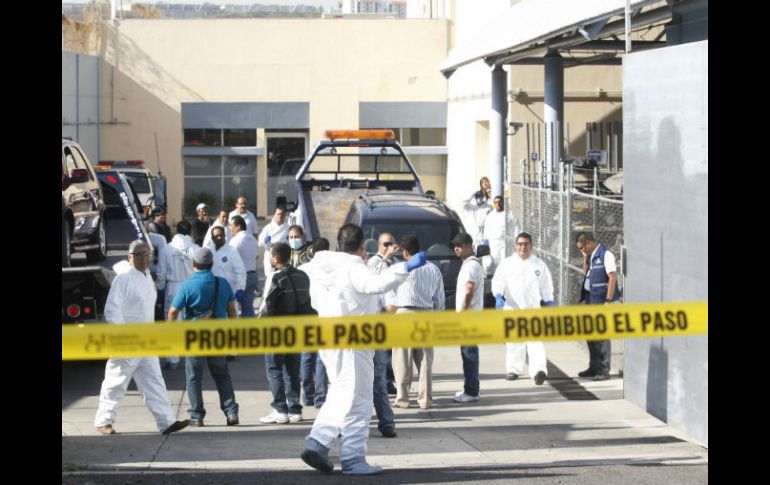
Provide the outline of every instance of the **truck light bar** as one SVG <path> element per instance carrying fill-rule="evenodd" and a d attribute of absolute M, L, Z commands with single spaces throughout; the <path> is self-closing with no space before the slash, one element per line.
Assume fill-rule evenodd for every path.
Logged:
<path fill-rule="evenodd" d="M 340 139 L 350 139 L 367 140 L 384 139 L 395 139 L 395 133 L 391 130 L 326 130 L 325 135 L 329 140 Z"/>
<path fill-rule="evenodd" d="M 98 165 L 109 166 L 143 166 L 143 160 L 103 160 L 98 162 Z"/>

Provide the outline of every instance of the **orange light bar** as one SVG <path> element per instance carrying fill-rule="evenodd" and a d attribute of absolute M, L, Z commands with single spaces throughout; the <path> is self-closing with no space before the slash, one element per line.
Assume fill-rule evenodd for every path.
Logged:
<path fill-rule="evenodd" d="M 355 139 L 362 140 L 385 139 L 395 139 L 395 133 L 391 130 L 326 130 L 325 135 L 329 140 L 340 139 Z"/>

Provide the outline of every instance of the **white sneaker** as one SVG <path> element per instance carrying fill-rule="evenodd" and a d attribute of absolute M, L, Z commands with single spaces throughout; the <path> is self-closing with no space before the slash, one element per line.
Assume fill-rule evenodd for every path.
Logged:
<path fill-rule="evenodd" d="M 454 396 L 453 400 L 456 402 L 466 403 L 469 402 L 474 402 L 479 401 L 479 396 L 472 396 L 468 395 L 463 391 L 458 391 Z"/>
<path fill-rule="evenodd" d="M 289 423 L 295 424 L 301 422 L 302 420 L 302 415 L 300 414 L 290 414 L 289 413 L 288 418 Z"/>
<path fill-rule="evenodd" d="M 274 410 L 272 413 L 264 417 L 260 418 L 260 422 L 266 424 L 276 423 L 279 424 L 284 424 L 289 422 L 289 417 L 287 413 L 281 413 Z"/>

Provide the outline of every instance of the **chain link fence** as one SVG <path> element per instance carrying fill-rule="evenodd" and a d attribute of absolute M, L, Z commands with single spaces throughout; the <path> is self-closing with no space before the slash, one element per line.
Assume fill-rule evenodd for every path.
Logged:
<path fill-rule="evenodd" d="M 572 163 L 561 163 L 561 170 L 554 174 L 545 174 L 540 164 L 527 164 L 521 161 L 519 182 L 507 183 L 505 205 L 507 225 L 506 238 L 506 256 L 515 253 L 516 229 L 532 234 L 534 253 L 548 265 L 554 280 L 555 299 L 558 305 L 573 305 L 579 302 L 583 277 L 583 255 L 576 249 L 575 239 L 580 232 L 592 232 L 596 240 L 605 244 L 615 255 L 619 270 L 617 274 L 622 275 L 623 215 L 623 197 L 615 194 L 599 194 L 599 175 L 597 171 L 593 172 L 594 182 L 586 187 L 576 187 L 575 179 L 576 171 Z M 553 176 L 557 183 L 551 187 L 544 187 L 543 180 L 552 179 L 546 175 Z M 621 277 L 618 282 L 622 285 Z"/>

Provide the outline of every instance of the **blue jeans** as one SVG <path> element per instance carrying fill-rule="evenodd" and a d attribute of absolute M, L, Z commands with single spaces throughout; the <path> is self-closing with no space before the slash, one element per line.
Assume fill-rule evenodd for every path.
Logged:
<path fill-rule="evenodd" d="M 328 379 L 324 364 L 323 363 L 318 352 L 316 352 L 315 372 L 314 381 L 315 386 L 314 403 L 315 408 L 320 409 L 325 401 L 328 387 Z"/>
<path fill-rule="evenodd" d="M 254 300 L 255 300 L 258 288 L 258 273 L 255 271 L 248 271 L 246 277 L 246 285 L 244 291 L 244 297 L 241 303 L 241 317 L 255 317 L 254 306 Z"/>
<path fill-rule="evenodd" d="M 478 346 L 461 346 L 460 349 L 463 363 L 464 383 L 464 391 L 466 395 L 477 397 L 479 396 L 479 350 Z"/>
<path fill-rule="evenodd" d="M 300 377 L 304 394 L 304 405 L 309 406 L 314 405 L 315 389 L 314 377 L 317 357 L 317 352 L 302 352 L 301 354 Z"/>
<path fill-rule="evenodd" d="M 271 405 L 275 410 L 281 413 L 301 414 L 302 410 L 302 406 L 299 401 L 300 383 L 299 369 L 300 367 L 300 354 L 296 353 L 289 354 L 265 354 L 265 361 L 268 381 L 273 398 Z"/>
<path fill-rule="evenodd" d="M 207 363 L 209 371 L 215 382 L 220 401 L 220 408 L 226 416 L 237 415 L 239 410 L 238 402 L 236 402 L 228 365 L 225 357 L 193 357 L 187 356 L 185 360 L 186 382 L 188 397 L 191 405 L 188 411 L 191 419 L 203 419 L 207 413 L 203 405 L 202 390 L 203 364 Z"/>
<path fill-rule="evenodd" d="M 378 420 L 378 428 L 381 433 L 385 427 L 395 427 L 395 421 L 394 414 L 389 401 L 387 383 L 387 350 L 375 350 L 373 361 L 374 361 L 373 401 Z"/>

